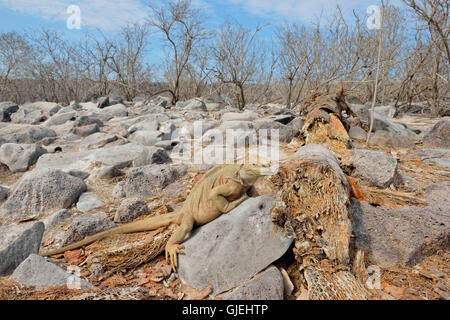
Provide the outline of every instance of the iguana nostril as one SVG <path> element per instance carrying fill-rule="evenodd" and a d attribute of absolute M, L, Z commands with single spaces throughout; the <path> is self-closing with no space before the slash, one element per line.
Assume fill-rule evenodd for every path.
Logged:
<path fill-rule="evenodd" d="M 259 206 L 259 210 L 263 210 L 264 209 L 264 205 L 262 202 Z"/>

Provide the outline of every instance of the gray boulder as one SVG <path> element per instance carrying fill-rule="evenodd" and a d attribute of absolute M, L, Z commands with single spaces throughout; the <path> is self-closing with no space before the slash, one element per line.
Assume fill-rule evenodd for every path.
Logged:
<path fill-rule="evenodd" d="M 97 108 L 103 109 L 104 108 L 110 106 L 110 101 L 109 96 L 105 96 L 107 97 L 102 97 L 97 100 Z"/>
<path fill-rule="evenodd" d="M 41 221 L 45 224 L 45 226 L 46 230 L 57 224 L 61 223 L 65 221 L 71 217 L 71 215 L 70 211 L 66 209 L 63 209 L 56 212 Z"/>
<path fill-rule="evenodd" d="M 128 115 L 128 111 L 126 107 L 122 104 L 115 104 L 103 109 L 101 114 L 110 118 L 111 119 L 112 118 L 127 117 Z"/>
<path fill-rule="evenodd" d="M 381 188 L 389 187 L 393 183 L 399 183 L 398 165 L 397 161 L 394 157 L 386 156 L 383 151 L 361 150 L 353 150 L 354 159 L 353 162 L 354 168 L 352 176 L 361 180 L 362 183 L 369 186 L 373 186 Z"/>
<path fill-rule="evenodd" d="M 181 107 L 185 110 L 194 110 L 203 111 L 207 111 L 206 105 L 205 104 L 202 100 L 195 98 L 193 99 L 192 99 L 183 103 L 183 107 Z"/>
<path fill-rule="evenodd" d="M 99 132 L 100 128 L 99 128 L 98 124 L 94 123 L 95 124 L 84 125 L 86 126 L 75 127 L 72 132 L 81 137 L 86 137 L 94 133 Z"/>
<path fill-rule="evenodd" d="M 56 103 L 52 102 L 39 101 L 37 102 L 24 104 L 22 107 L 27 109 L 30 110 L 38 110 L 42 112 L 47 118 L 51 117 L 59 111 L 62 107 Z"/>
<path fill-rule="evenodd" d="M 275 266 L 271 266 L 266 270 L 258 274 L 235 289 L 221 296 L 222 300 L 283 300 L 284 287 L 282 274 Z"/>
<path fill-rule="evenodd" d="M 117 225 L 109 219 L 105 212 L 100 212 L 93 214 L 83 214 L 78 216 L 74 218 L 70 227 L 64 237 L 62 247 L 70 244 L 84 239 L 84 238 L 92 235 L 112 228 Z"/>
<path fill-rule="evenodd" d="M 407 127 L 406 125 L 389 121 L 377 113 L 375 111 L 374 116 L 374 121 L 373 132 L 375 132 L 379 130 L 382 130 L 395 133 L 412 138 L 413 140 L 416 136 L 415 132 L 408 128 Z"/>
<path fill-rule="evenodd" d="M 0 276 L 4 276 L 13 272 L 15 268 L 31 254 L 38 253 L 45 228 L 43 222 L 28 222 L 23 224 L 13 225 L 8 225 L 0 226 Z"/>
<path fill-rule="evenodd" d="M 110 179 L 123 175 L 123 172 L 119 170 L 116 166 L 106 166 L 95 170 L 92 172 L 92 176 L 101 179 Z"/>
<path fill-rule="evenodd" d="M 178 176 L 177 172 L 169 165 L 149 165 L 130 169 L 124 184 L 123 189 L 127 197 L 140 198 L 140 199 L 153 197 L 158 192 L 171 183 L 175 181 Z"/>
<path fill-rule="evenodd" d="M 243 130 L 245 131 L 254 129 L 254 125 L 252 121 L 242 121 L 235 120 L 231 121 L 225 121 L 217 128 L 220 130 L 225 132 L 227 130 Z"/>
<path fill-rule="evenodd" d="M 138 167 L 147 165 L 152 164 L 162 164 L 171 162 L 171 159 L 167 153 L 163 148 L 155 147 L 144 147 L 144 148 L 143 152 L 139 154 L 139 156 L 134 159 L 133 163 L 134 167 Z"/>
<path fill-rule="evenodd" d="M 101 132 L 97 132 L 90 135 L 83 139 L 80 145 L 80 149 L 83 150 L 88 150 L 101 148 L 105 146 L 107 144 L 116 141 L 118 138 L 114 135 Z"/>
<path fill-rule="evenodd" d="M 257 119 L 258 119 L 258 115 L 254 112 L 247 110 L 249 111 L 239 112 L 228 112 L 223 114 L 222 117 L 222 121 L 253 121 Z"/>
<path fill-rule="evenodd" d="M 426 190 L 429 205 L 425 207 L 405 207 L 397 209 L 390 209 L 382 206 L 374 207 L 367 203 L 352 199 L 350 208 L 353 224 L 353 233 L 355 237 L 355 244 L 358 249 L 368 252 L 370 260 L 385 269 L 397 264 L 412 266 L 424 258 L 441 250 L 448 250 L 450 243 L 450 216 L 448 195 L 450 191 L 450 181 L 430 185 Z"/>
<path fill-rule="evenodd" d="M 41 110 L 35 110 L 29 109 L 22 107 L 20 107 L 18 111 L 11 115 L 11 123 L 22 124 L 37 125 L 47 120 L 47 118 Z"/>
<path fill-rule="evenodd" d="M 356 127 L 351 127 L 348 133 L 350 138 L 351 138 L 354 140 L 366 140 L 367 136 L 367 132 L 360 127 L 358 126 L 354 126 Z M 373 141 L 373 136 L 372 139 Z"/>
<path fill-rule="evenodd" d="M 159 131 L 147 131 L 141 130 L 132 134 L 129 138 L 129 140 L 144 146 L 155 146 L 156 143 L 164 140 L 164 138 L 165 134 L 163 132 Z"/>
<path fill-rule="evenodd" d="M 21 144 L 7 143 L 0 146 L 0 163 L 7 165 L 11 172 L 22 172 L 27 171 L 29 167 L 36 163 L 39 157 L 47 152 L 47 150 L 35 144 Z"/>
<path fill-rule="evenodd" d="M 11 102 L 1 102 L 0 105 L 0 122 L 10 122 L 11 120 L 11 115 L 19 110 L 19 106 L 15 103 Z"/>
<path fill-rule="evenodd" d="M 36 143 L 46 138 L 52 137 L 56 137 L 56 134 L 54 130 L 40 126 L 29 125 L 13 124 L 7 124 L 4 126 L 0 126 L 0 135 L 6 142 L 15 143 Z"/>
<path fill-rule="evenodd" d="M 0 208 L 0 213 L 4 218 L 13 220 L 18 222 L 35 218 L 39 218 L 49 213 L 62 209 L 70 207 L 86 189 L 86 185 L 82 179 L 70 175 L 59 170 L 51 169 L 39 170 L 35 170 L 25 173 L 16 183 L 13 187 L 7 200 Z"/>
<path fill-rule="evenodd" d="M 270 139 L 275 139 L 276 136 L 280 142 L 289 143 L 292 139 L 298 132 L 293 128 L 280 122 L 273 119 L 273 117 L 266 117 L 268 118 L 259 119 L 254 122 L 254 129 L 258 131 L 259 136 L 263 135 Z M 266 133 L 263 133 L 263 130 L 266 130 Z"/>
<path fill-rule="evenodd" d="M 415 144 L 413 139 L 407 136 L 392 132 L 381 130 L 377 130 L 370 139 L 370 143 L 378 146 L 397 149 L 402 148 L 414 148 Z"/>
<path fill-rule="evenodd" d="M 147 119 L 132 125 L 128 128 L 128 132 L 131 134 L 137 131 L 141 131 L 139 130 L 146 131 L 157 131 L 159 127 L 159 122 L 155 119 Z"/>
<path fill-rule="evenodd" d="M 379 106 L 375 107 L 375 112 L 382 116 L 386 118 L 392 118 L 395 116 L 396 112 L 396 108 L 393 106 Z"/>
<path fill-rule="evenodd" d="M 39 290 L 51 286 L 66 286 L 72 289 L 93 289 L 94 287 L 88 282 L 68 272 L 49 261 L 45 258 L 35 254 L 33 254 L 20 264 L 11 276 L 11 279 L 25 286 L 32 286 Z"/>
<path fill-rule="evenodd" d="M 64 124 L 69 121 L 75 121 L 76 119 L 77 113 L 73 111 L 74 112 L 68 112 L 58 113 L 54 115 L 43 124 L 47 127 L 54 126 L 58 126 Z"/>
<path fill-rule="evenodd" d="M 113 220 L 117 223 L 123 223 L 130 222 L 140 216 L 149 214 L 148 208 L 145 202 L 138 199 L 130 199 L 126 199 L 122 201 Z"/>
<path fill-rule="evenodd" d="M 423 145 L 430 147 L 445 148 L 450 149 L 450 120 L 440 120 L 423 138 Z"/>
<path fill-rule="evenodd" d="M 283 255 L 291 245 L 293 238 L 279 229 L 274 229 L 274 225 L 271 220 L 269 212 L 273 203 L 273 198 L 266 196 L 255 198 L 250 198 L 229 213 L 223 215 L 211 222 L 194 230 L 187 240 L 183 242 L 185 254 L 179 255 L 179 268 L 178 272 L 182 280 L 189 285 L 200 290 L 211 284 L 214 295 L 235 288 L 268 266 Z"/>

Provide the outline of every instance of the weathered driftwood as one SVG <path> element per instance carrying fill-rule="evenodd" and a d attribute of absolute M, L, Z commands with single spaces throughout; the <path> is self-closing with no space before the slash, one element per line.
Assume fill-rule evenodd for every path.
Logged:
<path fill-rule="evenodd" d="M 350 108 L 346 103 L 344 92 L 341 86 L 335 93 L 327 95 L 315 95 L 305 103 L 306 106 L 304 111 L 306 116 L 305 122 L 302 130 L 306 139 L 306 144 L 318 144 L 323 146 L 332 151 L 343 167 L 351 167 L 352 157 L 350 150 L 351 144 L 351 140 L 348 134 L 348 128 L 343 118 L 343 111 L 352 116 L 355 123 L 361 125 L 358 117 Z"/>
<path fill-rule="evenodd" d="M 350 194 L 350 186 L 334 155 L 328 150 L 321 146 L 313 144 L 309 144 L 299 149 L 292 157 L 282 164 L 271 180 L 279 191 L 277 195 L 277 201 L 272 209 L 271 214 L 274 223 L 284 228 L 292 228 L 296 236 L 295 249 L 296 259 L 300 262 L 302 271 L 308 286 L 308 294 L 310 299 L 367 299 L 367 292 L 350 271 L 350 255 L 349 248 L 351 232 L 351 222 L 348 211 L 348 206 Z"/>

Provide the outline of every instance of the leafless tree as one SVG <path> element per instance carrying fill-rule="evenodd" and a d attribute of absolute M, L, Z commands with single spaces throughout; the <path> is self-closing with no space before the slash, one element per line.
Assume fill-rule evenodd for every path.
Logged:
<path fill-rule="evenodd" d="M 167 91 L 171 94 L 172 100 L 172 105 L 175 105 L 180 98 L 180 86 L 183 76 L 187 70 L 194 49 L 199 42 L 207 37 L 206 29 L 203 27 L 204 19 L 200 11 L 192 8 L 190 0 L 169 0 L 166 4 L 159 7 L 149 4 L 152 13 L 149 19 L 149 25 L 157 30 L 161 33 L 169 51 L 169 59 L 167 62 L 166 75 L 169 85 Z"/>
<path fill-rule="evenodd" d="M 133 24 L 122 28 L 120 37 L 117 41 L 109 42 L 112 51 L 110 55 L 106 60 L 115 77 L 115 82 L 119 85 L 127 100 L 133 99 L 139 92 L 144 82 L 149 80 L 150 76 L 150 69 L 149 65 L 145 63 L 144 59 L 146 54 L 148 29 L 146 25 Z"/>
<path fill-rule="evenodd" d="M 289 108 L 294 107 L 300 103 L 302 96 L 303 90 L 313 67 L 312 47 L 314 42 L 314 32 L 303 27 L 300 27 L 296 24 L 284 24 L 277 29 L 276 33 L 278 45 L 279 71 L 283 85 L 282 89 L 282 94 L 286 96 L 285 104 Z"/>
<path fill-rule="evenodd" d="M 6 33 L 0 34 L 0 98 L 3 100 L 11 99 L 19 102 L 21 94 L 17 87 L 15 87 L 14 82 L 10 79 L 24 79 L 27 75 L 24 68 L 25 65 L 29 64 L 29 60 L 32 53 L 32 50 L 30 45 L 25 37 L 15 32 Z"/>
<path fill-rule="evenodd" d="M 263 44 L 257 37 L 258 33 L 262 30 L 262 27 L 257 27 L 253 30 L 247 29 L 243 25 L 236 21 L 229 20 L 222 25 L 221 29 L 217 32 L 215 42 L 213 48 L 214 65 L 212 68 L 216 78 L 222 83 L 232 85 L 236 90 L 235 94 L 238 106 L 241 110 L 246 106 L 245 86 L 250 83 L 255 82 L 256 78 L 262 73 L 261 69 L 264 65 L 265 57 L 265 50 L 263 50 Z"/>

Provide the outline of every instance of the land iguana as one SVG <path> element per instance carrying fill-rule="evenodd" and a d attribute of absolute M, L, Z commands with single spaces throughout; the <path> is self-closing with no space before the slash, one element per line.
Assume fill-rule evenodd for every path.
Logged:
<path fill-rule="evenodd" d="M 175 223 L 178 227 L 169 239 L 165 248 L 166 261 L 171 264 L 172 268 L 176 271 L 177 265 L 177 254 L 183 253 L 181 244 L 188 233 L 196 226 L 207 224 L 221 215 L 229 212 L 237 206 L 247 198 L 247 192 L 260 176 L 272 174 L 263 169 L 252 165 L 236 164 L 224 164 L 216 166 L 208 171 L 194 187 L 186 199 L 181 209 L 175 212 L 147 218 L 142 220 L 133 222 L 101 232 L 97 234 L 87 237 L 83 240 L 61 248 L 41 254 L 43 256 L 49 256 L 59 254 L 67 251 L 76 249 L 113 235 L 148 231 L 152 230 Z"/>

